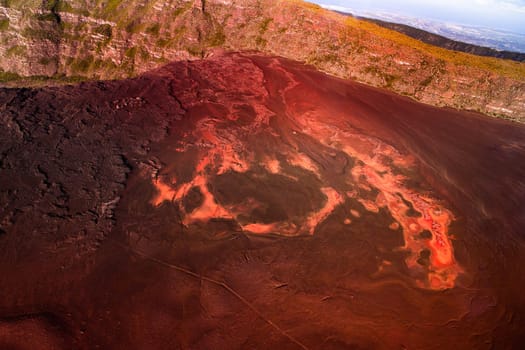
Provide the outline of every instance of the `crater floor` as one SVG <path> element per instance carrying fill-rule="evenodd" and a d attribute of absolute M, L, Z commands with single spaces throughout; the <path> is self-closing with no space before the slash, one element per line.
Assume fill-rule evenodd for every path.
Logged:
<path fill-rule="evenodd" d="M 374 88 L 330 77 L 293 61 L 251 53 L 227 53 L 201 61 L 173 63 L 135 79 L 35 89 L 0 89 L 0 284 L 0 347 L 21 349 L 96 348 L 229 349 L 233 348 L 326 349 L 366 348 L 381 349 L 440 348 L 452 343 L 459 349 L 512 349 L 523 341 L 525 303 L 521 291 L 525 278 L 519 271 L 525 260 L 523 235 L 525 192 L 525 127 L 473 113 L 435 108 Z"/>

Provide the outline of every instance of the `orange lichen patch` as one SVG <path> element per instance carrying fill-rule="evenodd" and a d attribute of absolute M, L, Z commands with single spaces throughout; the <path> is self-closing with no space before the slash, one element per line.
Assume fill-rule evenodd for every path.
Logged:
<path fill-rule="evenodd" d="M 153 184 L 158 192 L 156 196 L 151 200 L 151 203 L 156 206 L 159 206 L 162 202 L 167 201 L 171 201 L 175 197 L 176 191 L 170 186 L 166 184 L 159 179 L 154 179 Z"/>
<path fill-rule="evenodd" d="M 347 218 L 344 220 L 344 224 L 346 225 L 350 225 L 352 222 L 353 221 L 349 218 Z"/>
<path fill-rule="evenodd" d="M 271 224 L 251 223 L 253 224 L 243 225 L 242 227 L 243 231 L 247 231 L 252 233 L 261 234 L 266 234 L 274 232 L 277 232 L 278 228 L 277 229 L 278 224 Z"/>
<path fill-rule="evenodd" d="M 327 198 L 325 205 L 318 211 L 311 214 L 308 218 L 306 222 L 305 228 L 308 233 L 313 234 L 317 225 L 326 219 L 334 210 L 337 206 L 343 203 L 343 199 L 341 195 L 336 191 L 333 188 L 327 187 L 321 189 Z"/>

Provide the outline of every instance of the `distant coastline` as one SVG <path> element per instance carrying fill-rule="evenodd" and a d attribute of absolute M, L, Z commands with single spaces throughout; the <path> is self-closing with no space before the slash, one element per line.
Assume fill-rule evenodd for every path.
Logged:
<path fill-rule="evenodd" d="M 350 16 L 373 23 L 382 27 L 393 30 L 428 44 L 447 49 L 471 54 L 479 56 L 492 57 L 511 60 L 519 62 L 525 62 L 525 53 L 507 50 L 500 50 L 486 46 L 478 45 L 454 39 L 406 24 L 403 24 L 354 14 L 354 13 L 327 8 L 327 9 L 346 16 Z"/>
<path fill-rule="evenodd" d="M 502 51 L 487 47 L 467 43 L 451 39 L 441 35 L 433 33 L 407 25 L 380 20 L 357 16 L 357 18 L 371 22 L 383 27 L 396 31 L 426 43 L 451 50 L 463 52 L 480 56 L 492 57 L 512 60 L 520 62 L 525 62 L 525 53 L 522 53 L 510 51 Z"/>

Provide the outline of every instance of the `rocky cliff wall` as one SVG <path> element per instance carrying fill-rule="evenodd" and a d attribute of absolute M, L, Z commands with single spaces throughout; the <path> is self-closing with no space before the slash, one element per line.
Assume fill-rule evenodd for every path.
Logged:
<path fill-rule="evenodd" d="M 174 60 L 201 58 L 210 55 L 216 47 L 231 50 L 257 50 L 309 63 L 330 74 L 389 89 L 429 104 L 474 110 L 519 121 L 525 121 L 525 64 L 490 58 L 483 58 L 436 48 L 371 24 L 326 11 L 314 5 L 292 0 L 202 0 L 198 1 L 164 0 L 147 1 L 93 0 L 61 1 L 53 0 L 2 0 L 0 8 L 0 67 L 2 81 L 18 80 L 22 77 L 50 77 L 69 80 L 76 77 L 103 79 L 121 78 L 136 75 Z"/>

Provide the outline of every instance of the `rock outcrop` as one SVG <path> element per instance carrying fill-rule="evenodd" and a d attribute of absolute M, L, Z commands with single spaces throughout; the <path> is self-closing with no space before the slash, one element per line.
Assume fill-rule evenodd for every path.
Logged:
<path fill-rule="evenodd" d="M 52 77 L 67 81 L 86 78 L 105 79 L 129 77 L 174 60 L 202 58 L 212 54 L 214 47 L 235 50 L 257 50 L 309 63 L 324 71 L 339 77 L 350 78 L 374 86 L 383 87 L 432 105 L 474 110 L 519 121 L 525 121 L 525 65 L 521 63 L 475 56 L 439 49 L 369 23 L 349 18 L 301 1 L 287 0 L 208 0 L 194 1 L 172 0 L 138 1 L 52 0 L 37 1 L 3 0 L 0 9 L 0 67 L 4 81 L 19 79 L 23 77 L 41 78 Z"/>

